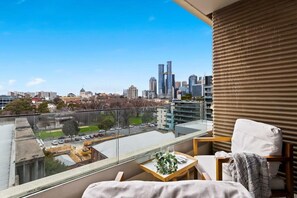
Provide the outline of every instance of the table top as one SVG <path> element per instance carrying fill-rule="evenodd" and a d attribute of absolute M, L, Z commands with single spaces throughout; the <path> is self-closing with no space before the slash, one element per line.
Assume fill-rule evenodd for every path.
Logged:
<path fill-rule="evenodd" d="M 157 178 L 163 181 L 168 181 L 176 177 L 193 167 L 197 164 L 197 159 L 193 158 L 193 157 L 183 153 L 178 152 L 174 152 L 175 155 L 179 155 L 183 156 L 187 158 L 187 162 L 185 163 L 178 163 L 178 168 L 176 172 L 170 174 L 164 175 L 157 172 L 157 168 L 155 166 L 155 162 L 152 160 L 150 160 L 139 165 L 145 171 L 151 174 Z"/>

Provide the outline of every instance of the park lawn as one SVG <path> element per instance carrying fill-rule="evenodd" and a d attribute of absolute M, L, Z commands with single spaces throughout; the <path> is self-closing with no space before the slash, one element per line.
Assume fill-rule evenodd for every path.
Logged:
<path fill-rule="evenodd" d="M 43 139 L 51 138 L 55 138 L 60 137 L 64 135 L 62 132 L 62 131 L 49 132 L 45 131 L 42 131 L 38 133 L 39 138 L 45 140 Z"/>
<path fill-rule="evenodd" d="M 43 139 L 52 138 L 57 138 L 65 135 L 63 134 L 62 130 L 58 130 L 58 131 L 51 132 L 47 131 L 43 131 L 39 132 L 39 138 L 45 140 Z M 89 133 L 94 132 L 99 130 L 98 127 L 99 126 L 90 125 L 92 126 L 86 126 L 80 127 L 80 129 L 79 133 Z"/>
<path fill-rule="evenodd" d="M 97 131 L 99 130 L 98 126 L 89 126 L 85 127 L 81 127 L 80 129 L 80 133 L 85 133 Z"/>
<path fill-rule="evenodd" d="M 135 125 L 139 125 L 142 124 L 142 120 L 141 117 L 130 117 L 129 120 L 129 124 Z"/>

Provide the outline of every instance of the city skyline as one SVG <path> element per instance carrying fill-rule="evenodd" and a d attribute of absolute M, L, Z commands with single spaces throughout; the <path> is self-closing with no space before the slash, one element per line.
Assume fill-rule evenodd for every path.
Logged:
<path fill-rule="evenodd" d="M 212 60 L 211 55 L 211 28 L 188 13 L 171 1 L 143 1 L 139 2 L 131 1 L 102 2 L 94 1 L 81 2 L 59 1 L 55 0 L 42 2 L 30 0 L 24 1 L 14 0 L 16 1 L 0 1 L 0 66 L 2 70 L 0 76 L 0 94 L 6 94 L 10 91 L 35 92 L 40 91 L 54 91 L 61 95 L 66 95 L 70 93 L 78 93 L 79 89 L 83 87 L 94 92 L 121 93 L 123 89 L 133 84 L 140 90 L 148 89 L 147 80 L 153 76 L 157 78 L 158 74 L 156 68 L 158 64 L 169 60 L 173 62 L 177 81 L 186 80 L 190 74 L 194 73 L 198 75 L 211 75 Z"/>

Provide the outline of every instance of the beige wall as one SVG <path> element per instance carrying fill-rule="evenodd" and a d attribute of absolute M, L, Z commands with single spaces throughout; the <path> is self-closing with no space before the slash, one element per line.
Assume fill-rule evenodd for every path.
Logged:
<path fill-rule="evenodd" d="M 247 118 L 275 125 L 282 129 L 284 141 L 294 143 L 294 150 L 296 154 L 297 136 L 297 16 L 296 12 L 297 8 L 297 1 L 283 0 L 244 0 L 227 7 L 213 13 L 213 79 L 214 87 L 213 91 L 214 115 L 214 131 L 215 135 L 231 136 L 236 118 Z M 229 150 L 230 144 L 214 144 L 214 150 L 222 149 Z M 295 177 L 295 192 L 297 188 L 297 163 L 295 154 L 294 158 L 295 164 L 294 171 Z"/>

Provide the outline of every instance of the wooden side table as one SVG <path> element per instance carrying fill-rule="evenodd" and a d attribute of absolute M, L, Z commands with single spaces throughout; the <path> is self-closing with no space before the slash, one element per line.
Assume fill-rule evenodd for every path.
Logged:
<path fill-rule="evenodd" d="M 155 162 L 154 164 L 153 160 L 150 160 L 141 164 L 140 165 L 141 168 L 146 172 L 153 175 L 156 178 L 162 181 L 166 182 L 171 180 L 176 181 L 177 179 L 177 177 L 187 174 L 187 178 L 188 180 L 190 176 L 189 171 L 192 168 L 197 164 L 197 159 L 193 158 L 193 157 L 183 153 L 177 152 L 173 152 L 176 154 L 174 155 L 179 155 L 183 156 L 187 158 L 187 162 L 185 163 L 178 164 L 178 168 L 176 172 L 166 175 L 161 174 L 157 172 L 157 168 L 155 166 Z"/>

